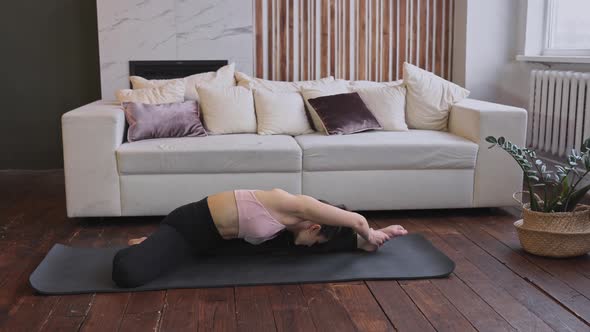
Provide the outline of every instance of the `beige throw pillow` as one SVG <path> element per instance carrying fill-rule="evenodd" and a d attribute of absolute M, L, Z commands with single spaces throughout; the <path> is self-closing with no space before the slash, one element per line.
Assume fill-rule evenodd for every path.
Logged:
<path fill-rule="evenodd" d="M 234 77 L 235 69 L 235 64 L 231 63 L 213 72 L 200 73 L 183 78 L 158 80 L 157 79 L 149 80 L 139 76 L 131 76 L 130 80 L 134 89 L 138 89 L 159 87 L 172 82 L 183 82 L 185 85 L 185 94 L 184 98 L 187 100 L 199 100 L 196 88 L 202 86 L 208 86 L 227 87 L 236 85 Z"/>
<path fill-rule="evenodd" d="M 367 107 L 375 117 L 384 130 L 391 131 L 407 131 L 408 129 L 405 119 L 406 93 L 406 89 L 404 85 L 399 85 L 395 86 L 390 86 L 367 88 L 355 88 L 354 91 L 358 93 Z"/>
<path fill-rule="evenodd" d="M 335 80 L 334 82 L 317 87 L 313 88 L 305 88 L 301 89 L 301 95 L 303 96 L 307 109 L 310 113 L 315 130 L 327 134 L 327 131 L 317 113 L 313 107 L 309 104 L 308 100 L 311 99 L 320 97 L 345 93 L 349 93 L 348 82 L 343 80 Z"/>
<path fill-rule="evenodd" d="M 280 134 L 297 136 L 298 135 L 312 133 L 313 131 L 308 121 L 302 96 L 297 92 L 273 92 L 262 89 L 256 89 L 254 93 L 255 108 L 257 120 L 257 132 L 261 135 L 269 135 Z"/>
<path fill-rule="evenodd" d="M 181 81 L 173 81 L 160 87 L 137 89 L 134 90 L 130 89 L 121 89 L 116 92 L 116 96 L 119 102 L 132 102 L 150 104 L 158 104 L 182 102 L 184 101 L 185 89 L 185 84 Z"/>
<path fill-rule="evenodd" d="M 469 91 L 432 73 L 405 62 L 403 70 L 404 82 L 407 88 L 406 122 L 410 128 L 447 131 L 448 117 L 450 109 L 452 105 L 461 101 L 469 95 Z"/>
<path fill-rule="evenodd" d="M 317 88 L 334 82 L 334 77 L 331 76 L 317 80 L 299 81 L 290 82 L 286 81 L 275 81 L 252 77 L 246 74 L 240 72 L 236 72 L 235 75 L 238 86 L 242 86 L 249 89 L 263 89 L 276 92 L 298 92 L 303 88 Z"/>
<path fill-rule="evenodd" d="M 200 99 L 201 113 L 202 111 L 205 128 L 212 134 L 251 133 L 256 133 L 257 127 L 253 96 L 252 91 L 242 87 L 198 87 L 197 89 Z"/>
<path fill-rule="evenodd" d="M 358 80 L 360 81 L 350 81 L 350 85 L 351 89 L 368 88 L 386 87 L 391 86 L 398 86 L 403 84 L 403 80 L 392 81 L 388 82 L 381 82 L 362 80 Z"/>

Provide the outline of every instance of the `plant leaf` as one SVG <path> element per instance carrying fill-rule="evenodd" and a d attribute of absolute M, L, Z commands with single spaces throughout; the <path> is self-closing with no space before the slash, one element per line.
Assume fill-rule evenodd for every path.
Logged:
<path fill-rule="evenodd" d="M 570 198 L 568 202 L 567 211 L 573 211 L 578 203 L 582 200 L 584 196 L 590 189 L 590 185 L 588 185 L 575 191 L 571 193 Z"/>

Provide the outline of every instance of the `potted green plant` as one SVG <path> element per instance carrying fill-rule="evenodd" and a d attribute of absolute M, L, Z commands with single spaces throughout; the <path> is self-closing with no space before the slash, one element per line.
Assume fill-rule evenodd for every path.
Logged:
<path fill-rule="evenodd" d="M 590 251 L 590 207 L 580 203 L 585 194 L 590 190 L 590 185 L 581 186 L 582 181 L 590 171 L 590 138 L 585 140 L 580 151 L 573 149 L 567 157 L 565 166 L 557 165 L 551 171 L 542 160 L 538 159 L 534 150 L 520 147 L 502 137 L 487 136 L 486 141 L 492 144 L 489 148 L 499 147 L 508 153 L 517 163 L 523 172 L 525 191 L 514 193 L 513 197 L 523 206 L 523 219 L 514 222 L 522 246 L 525 251 L 542 256 L 559 257 L 569 257 L 585 254 Z M 516 198 L 517 193 L 528 193 L 528 202 L 524 203 Z"/>

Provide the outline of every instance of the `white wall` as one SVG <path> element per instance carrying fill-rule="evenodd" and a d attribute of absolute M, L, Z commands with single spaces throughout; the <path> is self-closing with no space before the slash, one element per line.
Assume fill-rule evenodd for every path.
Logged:
<path fill-rule="evenodd" d="M 544 64 L 521 62 L 515 60 L 516 55 L 524 53 L 524 46 L 527 0 L 456 0 L 454 66 L 453 76 L 455 82 L 465 87 L 471 91 L 470 97 L 526 108 L 528 107 L 529 83 L 530 72 L 534 69 L 546 69 L 590 71 L 590 64 Z"/>
<path fill-rule="evenodd" d="M 227 60 L 236 63 L 236 69 L 251 74 L 253 69 L 253 56 L 252 1 L 248 0 L 233 1 L 229 0 L 97 0 L 102 99 L 114 99 L 114 93 L 117 89 L 128 88 L 128 60 Z"/>

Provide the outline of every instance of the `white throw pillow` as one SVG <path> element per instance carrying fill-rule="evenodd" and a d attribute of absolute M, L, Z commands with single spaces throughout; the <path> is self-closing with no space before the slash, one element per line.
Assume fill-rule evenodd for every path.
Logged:
<path fill-rule="evenodd" d="M 298 135 L 312 133 L 313 131 L 308 121 L 302 96 L 297 92 L 273 92 L 262 89 L 255 89 L 254 94 L 255 108 L 257 120 L 257 134 L 264 135 L 282 134 L 295 136 Z"/>
<path fill-rule="evenodd" d="M 246 74 L 236 71 L 235 76 L 238 86 L 242 86 L 249 89 L 264 89 L 269 91 L 282 92 L 298 92 L 303 88 L 317 88 L 334 82 L 334 77 L 331 76 L 317 80 L 299 81 L 290 82 L 288 81 L 275 81 L 252 77 Z"/>
<path fill-rule="evenodd" d="M 408 129 L 405 119 L 406 93 L 406 89 L 404 85 L 399 85 L 395 86 L 390 86 L 367 88 L 356 88 L 352 90 L 357 92 L 367 107 L 375 117 L 384 130 L 391 131 L 407 131 Z"/>
<path fill-rule="evenodd" d="M 222 87 L 236 86 L 234 77 L 235 69 L 235 64 L 232 63 L 222 67 L 216 71 L 196 74 L 184 78 L 157 80 L 158 79 L 148 80 L 139 76 L 131 76 L 130 80 L 134 89 L 138 89 L 160 87 L 168 83 L 182 81 L 185 85 L 185 94 L 184 98 L 187 100 L 199 100 L 196 88 L 204 85 Z"/>
<path fill-rule="evenodd" d="M 328 134 L 320 118 L 315 110 L 308 102 L 309 99 L 317 98 L 319 97 L 339 94 L 346 93 L 350 92 L 348 87 L 349 85 L 347 81 L 341 80 L 336 80 L 329 84 L 322 85 L 321 87 L 313 88 L 301 88 L 301 94 L 304 98 L 305 104 L 311 116 L 315 130 Z"/>
<path fill-rule="evenodd" d="M 150 104 L 159 104 L 168 103 L 183 102 L 185 93 L 185 84 L 181 81 L 173 81 L 160 87 L 137 89 L 134 90 L 130 89 L 122 89 L 117 91 L 116 95 L 119 102 L 132 102 Z"/>
<path fill-rule="evenodd" d="M 384 87 L 391 86 L 398 86 L 403 84 L 403 80 L 392 81 L 388 82 L 380 82 L 372 81 L 361 80 L 357 81 L 350 81 L 350 85 L 351 89 L 368 88 Z"/>
<path fill-rule="evenodd" d="M 469 91 L 432 73 L 405 62 L 403 70 L 404 82 L 407 88 L 407 98 L 406 119 L 407 123 L 410 128 L 447 131 L 449 110 L 452 105 L 461 101 L 469 95 Z"/>
<path fill-rule="evenodd" d="M 212 134 L 251 133 L 256 133 L 257 127 L 255 111 L 252 91 L 242 87 L 199 87 L 197 88 L 200 99 L 200 104 L 204 122 L 205 128 Z"/>

